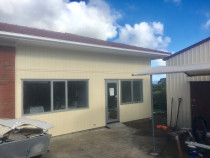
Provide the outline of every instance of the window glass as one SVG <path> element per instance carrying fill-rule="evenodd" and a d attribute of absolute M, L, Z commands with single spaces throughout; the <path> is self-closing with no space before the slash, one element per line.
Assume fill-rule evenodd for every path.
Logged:
<path fill-rule="evenodd" d="M 127 81 L 121 81 L 121 103 L 131 103 L 142 102 L 143 98 L 142 85 L 142 80 L 131 80 Z"/>
<path fill-rule="evenodd" d="M 50 85 L 50 81 L 24 81 L 24 86 L 23 84 L 24 89 L 23 90 L 24 94 L 23 95 L 23 104 L 24 114 L 36 113 L 47 112 L 51 110 L 51 101 L 50 97 L 51 93 Z"/>
<path fill-rule="evenodd" d="M 70 81 L 66 80 L 62 81 L 58 81 L 54 80 L 56 81 L 23 81 L 23 113 L 26 114 L 31 114 L 47 112 L 57 110 L 62 110 L 68 108 L 66 107 L 67 105 L 69 109 L 80 108 L 88 107 L 88 81 Z"/>
<path fill-rule="evenodd" d="M 88 98 L 87 85 L 87 81 L 68 81 L 68 107 L 71 108 L 83 108 L 88 106 Z"/>
<path fill-rule="evenodd" d="M 121 81 L 121 102 L 123 103 L 127 103 L 132 102 L 131 89 L 131 81 Z"/>
<path fill-rule="evenodd" d="M 66 108 L 65 104 L 66 106 L 65 99 L 66 101 L 65 88 L 65 82 L 63 81 L 56 81 L 54 82 L 53 83 L 53 109 L 56 110 L 64 109 Z"/>
<path fill-rule="evenodd" d="M 133 84 L 133 100 L 134 102 L 138 102 L 142 101 L 142 94 L 141 89 L 142 91 L 141 85 L 142 87 L 142 82 L 140 81 L 135 81 L 134 79 Z"/>

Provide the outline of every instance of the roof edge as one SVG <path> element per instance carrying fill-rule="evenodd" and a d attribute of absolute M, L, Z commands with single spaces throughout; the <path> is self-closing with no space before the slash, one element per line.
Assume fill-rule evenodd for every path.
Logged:
<path fill-rule="evenodd" d="M 165 56 L 169 56 L 171 54 L 167 52 L 162 53 L 160 50 L 160 52 L 154 51 L 156 52 L 145 50 L 141 50 L 131 49 L 126 48 L 114 47 L 102 45 L 87 43 L 71 41 L 64 40 L 51 38 L 46 37 L 42 37 L 38 36 L 30 35 L 23 34 L 10 32 L 0 31 L 0 37 L 5 37 L 14 39 L 27 40 L 35 40 L 41 42 L 39 41 L 54 43 L 73 45 L 82 46 L 98 48 L 102 48 L 116 50 L 132 52 L 139 53 L 149 54 Z"/>
<path fill-rule="evenodd" d="M 197 46 L 206 42 L 210 40 L 210 37 L 208 37 L 192 45 L 177 52 L 167 57 L 163 58 L 164 62 L 165 61 L 171 58 L 183 53 L 188 50 Z"/>
<path fill-rule="evenodd" d="M 58 40 L 70 42 L 74 42 L 83 44 L 96 45 L 103 47 L 121 48 L 122 49 L 133 51 L 144 52 L 161 54 L 167 56 L 169 56 L 171 53 L 164 51 L 147 48 L 136 46 L 125 44 L 115 42 L 107 41 L 89 37 L 73 34 L 69 33 L 57 32 L 55 31 L 42 29 L 24 26 L 12 24 L 4 23 L 0 22 L 0 30 L 1 32 L 14 33 L 24 35 L 32 36 L 40 38 L 46 38 L 54 40 Z"/>

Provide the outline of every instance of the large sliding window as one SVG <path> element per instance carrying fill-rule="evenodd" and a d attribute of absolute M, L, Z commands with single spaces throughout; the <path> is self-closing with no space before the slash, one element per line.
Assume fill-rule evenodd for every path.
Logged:
<path fill-rule="evenodd" d="M 84 108 L 88 107 L 88 80 L 61 80 L 39 81 L 34 81 L 26 80 L 28 81 L 23 81 L 23 113 L 26 114 L 32 114 L 62 110 L 73 109 Z"/>
<path fill-rule="evenodd" d="M 121 104 L 125 104 L 141 102 L 143 101 L 143 93 L 142 80 L 121 80 Z"/>

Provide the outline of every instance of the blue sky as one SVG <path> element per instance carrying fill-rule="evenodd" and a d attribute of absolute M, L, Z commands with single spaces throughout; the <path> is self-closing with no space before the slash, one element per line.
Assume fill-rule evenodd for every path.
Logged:
<path fill-rule="evenodd" d="M 129 1 L 125 0 L 121 0 L 120 3 L 116 0 L 107 0 L 107 2 L 111 4 L 111 6 L 117 10 L 121 13 L 123 18 L 119 19 L 119 24 L 123 25 L 127 23 L 131 25 L 142 22 L 142 21 L 151 22 L 155 21 L 164 24 L 164 34 L 170 37 L 171 41 L 167 48 L 168 52 L 176 52 L 191 45 L 192 44 L 210 36 L 210 27 L 206 28 L 204 26 L 210 18 L 210 0 L 182 0 L 178 1 L 168 0 L 133 0 Z"/>
<path fill-rule="evenodd" d="M 14 0 L 0 0 L 0 21 L 5 22 L 22 25 L 30 26 L 64 32 L 69 32 L 86 36 L 89 36 L 101 39 L 131 44 L 124 39 L 119 39 L 120 33 L 127 23 L 132 29 L 136 23 L 136 25 L 140 24 L 144 22 L 150 26 L 155 22 L 160 24 L 163 26 L 161 35 L 152 33 L 163 38 L 168 37 L 171 41 L 166 41 L 156 46 L 148 45 L 141 39 L 137 38 L 138 42 L 132 44 L 157 49 L 166 50 L 173 53 L 178 51 L 209 36 L 210 34 L 210 0 L 44 0 L 24 0 L 20 1 Z M 136 33 L 140 30 L 132 30 Z M 84 27 L 80 27 L 82 23 Z M 133 34 L 129 34 L 129 38 Z M 107 25 L 106 28 L 102 26 Z M 101 34 L 106 34 L 107 36 L 103 35 Z"/>
<path fill-rule="evenodd" d="M 105 40 L 160 50 L 168 51 L 174 53 L 210 36 L 210 0 L 84 0 L 23 0 L 19 1 L 15 0 L 0 0 L 0 22 L 4 22 L 14 24 L 44 29 L 62 32 L 66 32 L 95 38 Z M 161 60 L 152 61 L 152 66 L 161 65 L 166 64 Z"/>

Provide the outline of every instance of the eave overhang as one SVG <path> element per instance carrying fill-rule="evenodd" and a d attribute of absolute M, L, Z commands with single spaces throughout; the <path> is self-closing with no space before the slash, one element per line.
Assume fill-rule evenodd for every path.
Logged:
<path fill-rule="evenodd" d="M 0 45 L 9 45 L 13 46 L 24 45 L 30 45 L 45 46 L 62 48 L 75 50 L 89 52 L 101 53 L 112 54 L 121 56 L 122 55 L 141 57 L 143 57 L 151 59 L 151 60 L 156 59 L 164 58 L 171 55 L 169 54 L 171 53 L 163 53 L 148 51 L 129 49 L 114 47 L 99 45 L 86 43 L 82 43 L 78 42 L 55 39 L 43 37 L 28 35 L 23 34 L 15 33 L 0 31 Z"/>

